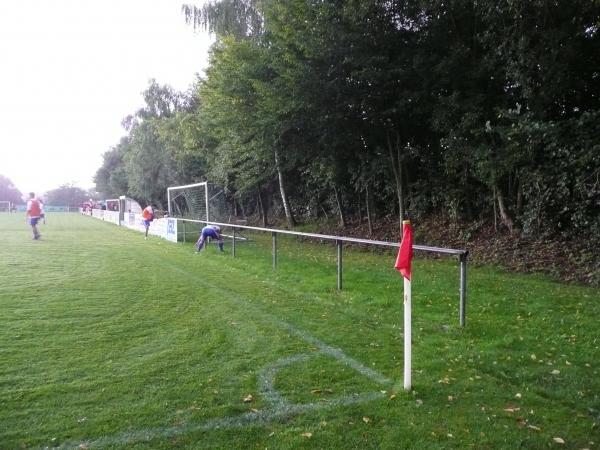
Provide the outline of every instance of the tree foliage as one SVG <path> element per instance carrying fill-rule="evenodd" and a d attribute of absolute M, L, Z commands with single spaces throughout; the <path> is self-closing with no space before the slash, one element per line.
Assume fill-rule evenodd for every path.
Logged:
<path fill-rule="evenodd" d="M 72 184 L 67 183 L 45 193 L 45 202 L 50 205 L 60 206 L 79 207 L 82 203 L 91 198 L 91 194 L 88 192 Z"/>
<path fill-rule="evenodd" d="M 351 217 L 395 216 L 399 219 L 435 213 L 457 220 L 497 222 L 507 229 L 533 235 L 567 233 L 600 236 L 600 2 L 587 0 L 479 1 L 438 2 L 419 0 L 287 0 L 212 0 L 200 8 L 183 6 L 187 22 L 217 35 L 205 77 L 199 80 L 192 93 L 182 94 L 152 82 L 145 94 L 147 106 L 126 120 L 128 136 L 105 155 L 104 165 L 97 173 L 98 189 L 113 192 L 120 190 L 147 201 L 162 202 L 167 185 L 206 179 L 223 185 L 234 210 L 238 205 L 247 213 L 285 215 L 291 227 L 297 219 L 336 216 L 342 225 Z"/>
<path fill-rule="evenodd" d="M 8 201 L 12 204 L 19 204 L 23 202 L 24 198 L 22 193 L 15 187 L 10 179 L 5 176 L 0 174 L 0 201 Z"/>

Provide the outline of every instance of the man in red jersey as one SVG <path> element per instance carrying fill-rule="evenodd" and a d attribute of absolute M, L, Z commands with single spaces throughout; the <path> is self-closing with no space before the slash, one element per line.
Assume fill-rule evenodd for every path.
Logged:
<path fill-rule="evenodd" d="M 30 198 L 27 203 L 26 214 L 28 221 L 32 228 L 33 234 L 33 239 L 38 240 L 41 236 L 37 228 L 37 224 L 39 220 L 41 213 L 41 206 L 39 200 L 35 198 L 35 194 L 32 192 L 29 194 Z"/>
<path fill-rule="evenodd" d="M 148 205 L 143 211 L 142 214 L 143 224 L 145 228 L 145 238 L 147 241 L 149 227 L 151 222 L 154 220 L 154 211 L 152 205 Z"/>

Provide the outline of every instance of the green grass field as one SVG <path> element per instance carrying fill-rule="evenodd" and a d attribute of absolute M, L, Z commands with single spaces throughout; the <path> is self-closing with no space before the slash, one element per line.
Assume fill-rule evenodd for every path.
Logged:
<path fill-rule="evenodd" d="M 466 328 L 458 326 L 458 269 L 456 259 L 415 259 L 413 282 L 413 392 L 403 391 L 402 279 L 393 269 L 395 254 L 346 250 L 344 257 L 344 292 L 336 292 L 335 246 L 280 238 L 277 271 L 272 271 L 270 236 L 252 235 L 252 241 L 237 246 L 237 257 L 217 253 L 214 245 L 196 256 L 191 244 L 175 244 L 153 237 L 145 242 L 141 234 L 84 216 L 55 213 L 41 229 L 42 241 L 34 241 L 22 215 L 0 213 L 0 448 L 239 449 L 405 449 L 472 448 L 477 449 L 600 448 L 600 290 L 559 284 L 541 277 L 509 274 L 492 268 L 469 268 L 469 293 Z"/>

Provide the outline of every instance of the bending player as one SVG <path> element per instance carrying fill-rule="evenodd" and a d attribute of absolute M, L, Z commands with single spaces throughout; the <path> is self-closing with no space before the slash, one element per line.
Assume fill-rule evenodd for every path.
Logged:
<path fill-rule="evenodd" d="M 212 238 L 217 240 L 217 244 L 221 252 L 224 252 L 223 245 L 223 241 L 222 237 L 220 233 L 220 227 L 216 225 L 206 225 L 202 230 L 199 238 L 195 245 L 196 249 L 196 252 L 200 252 L 202 249 L 207 238 Z"/>

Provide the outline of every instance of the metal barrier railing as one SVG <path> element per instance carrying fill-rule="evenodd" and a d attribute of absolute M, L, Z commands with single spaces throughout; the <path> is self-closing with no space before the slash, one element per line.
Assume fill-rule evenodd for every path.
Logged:
<path fill-rule="evenodd" d="M 243 225 L 210 221 L 177 218 L 177 220 L 182 221 L 184 238 L 185 242 L 186 229 L 185 222 L 205 224 L 211 224 L 232 229 L 232 256 L 236 257 L 236 229 L 241 229 L 271 233 L 272 237 L 272 259 L 273 269 L 277 268 L 277 234 L 296 236 L 315 239 L 335 241 L 337 248 L 337 287 L 341 292 L 343 285 L 343 242 L 358 244 L 395 248 L 399 248 L 400 243 L 330 235 L 300 232 L 287 230 L 265 228 Z M 414 250 L 419 251 L 458 256 L 460 284 L 459 291 L 459 322 L 461 326 L 465 326 L 466 322 L 467 273 L 467 263 L 468 251 L 461 249 L 454 249 L 420 245 L 413 245 Z"/>

